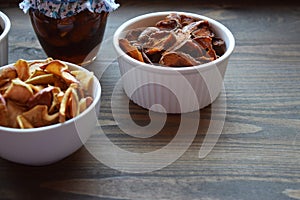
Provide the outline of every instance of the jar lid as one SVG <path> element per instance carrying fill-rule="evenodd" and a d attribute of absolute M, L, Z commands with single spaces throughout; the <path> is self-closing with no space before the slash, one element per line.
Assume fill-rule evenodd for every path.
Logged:
<path fill-rule="evenodd" d="M 44 14 L 49 17 L 58 19 L 72 16 L 86 9 L 90 10 L 89 11 L 98 13 L 105 12 L 111 12 L 115 10 L 119 7 L 119 4 L 116 4 L 114 0 L 22 0 L 24 1 L 19 4 L 19 6 L 24 12 L 25 14 L 31 8 L 33 9 L 37 9 Z"/>

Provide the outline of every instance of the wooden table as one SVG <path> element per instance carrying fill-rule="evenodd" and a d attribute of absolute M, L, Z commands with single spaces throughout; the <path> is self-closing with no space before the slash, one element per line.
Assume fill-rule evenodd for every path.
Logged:
<path fill-rule="evenodd" d="M 208 124 L 212 122 L 211 115 L 211 106 L 202 110 L 196 137 L 190 147 L 180 158 L 164 168 L 150 172 L 139 173 L 119 171 L 111 168 L 98 161 L 85 146 L 66 159 L 51 165 L 40 167 L 25 166 L 9 162 L 5 160 L 0 160 L 0 199 L 110 199 L 180 199 L 225 200 L 239 199 L 244 200 L 262 199 L 267 200 L 300 199 L 300 46 L 300 7 L 298 3 L 252 1 L 250 4 L 227 1 L 208 2 L 194 1 L 154 1 L 122 1 L 120 8 L 109 16 L 105 37 L 98 59 L 87 69 L 93 70 L 100 80 L 103 90 L 99 123 L 103 131 L 113 143 L 128 151 L 143 153 L 153 151 L 161 148 L 173 139 L 180 122 L 180 115 L 168 115 L 164 128 L 155 137 L 140 139 L 129 136 L 121 130 L 113 116 L 111 106 L 111 94 L 120 75 L 111 44 L 111 36 L 120 24 L 137 15 L 155 11 L 173 10 L 194 12 L 214 18 L 228 27 L 233 33 L 236 39 L 236 49 L 230 60 L 225 78 L 226 110 L 225 122 L 221 136 L 211 152 L 203 159 L 199 159 L 198 155 Z M 12 24 L 9 41 L 9 62 L 15 62 L 18 58 L 33 59 L 46 57 L 39 44 L 30 24 L 28 15 L 24 15 L 16 6 L 11 5 L 0 9 L 10 17 Z M 116 108 L 122 119 L 134 120 L 138 124 L 142 126 L 150 122 L 148 112 L 129 101 L 129 105 L 126 96 L 121 89 L 116 96 L 121 105 Z M 123 109 L 129 108 L 131 115 L 122 114 Z"/>

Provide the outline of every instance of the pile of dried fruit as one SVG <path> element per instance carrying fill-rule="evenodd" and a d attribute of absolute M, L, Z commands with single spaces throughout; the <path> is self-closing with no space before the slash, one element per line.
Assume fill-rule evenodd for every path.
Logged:
<path fill-rule="evenodd" d="M 70 71 L 67 64 L 50 58 L 44 61 L 34 62 L 30 63 L 21 59 L 16 62 L 13 66 L 0 70 L 0 125 L 15 128 L 32 128 L 45 126 L 66 121 L 78 115 L 88 107 L 93 102 L 93 98 L 89 96 L 94 73 L 87 73 L 83 71 Z"/>
<path fill-rule="evenodd" d="M 127 53 L 130 56 L 139 61 L 147 63 L 173 67 L 179 67 L 194 66 L 212 61 L 223 55 L 226 49 L 225 43 L 222 39 L 217 37 L 210 27 L 208 21 L 196 19 L 188 16 L 172 13 L 164 19 L 156 23 L 155 27 L 150 27 L 132 30 L 128 32 L 124 39 L 119 39 L 119 44 L 123 51 Z"/>

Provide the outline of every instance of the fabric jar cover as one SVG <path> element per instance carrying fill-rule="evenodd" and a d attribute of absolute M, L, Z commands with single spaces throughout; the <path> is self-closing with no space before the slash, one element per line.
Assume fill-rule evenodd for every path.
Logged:
<path fill-rule="evenodd" d="M 57 19 L 61 19 L 75 15 L 80 12 L 86 9 L 87 9 L 91 12 L 99 13 L 104 12 L 111 12 L 117 9 L 120 6 L 113 0 L 22 0 L 24 1 L 19 4 L 19 7 L 26 13 L 30 8 L 34 9 L 38 9 L 40 12 L 49 17 Z"/>

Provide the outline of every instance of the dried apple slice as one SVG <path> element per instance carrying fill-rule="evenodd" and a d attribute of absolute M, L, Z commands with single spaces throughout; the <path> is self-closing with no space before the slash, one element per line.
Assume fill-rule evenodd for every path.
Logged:
<path fill-rule="evenodd" d="M 8 115 L 6 104 L 6 102 L 2 95 L 0 93 L 0 126 L 8 126 L 8 119 L 7 115 Z"/>
<path fill-rule="evenodd" d="M 29 100 L 28 99 L 27 105 L 30 109 L 36 106 L 37 105 L 45 105 L 49 108 L 51 107 L 53 99 L 53 95 L 52 90 L 54 90 L 54 87 L 52 86 L 48 86 L 32 96 Z"/>
<path fill-rule="evenodd" d="M 23 115 L 19 115 L 18 117 L 17 115 L 17 122 L 20 128 L 23 129 L 30 128 L 34 128 L 34 127 Z"/>
<path fill-rule="evenodd" d="M 67 110 L 69 117 L 69 118 L 73 118 L 79 115 L 80 111 L 79 104 L 79 99 L 77 93 L 75 89 L 72 89 L 70 95 L 70 96 L 67 102 Z"/>
<path fill-rule="evenodd" d="M 6 79 L 0 79 L 0 87 L 1 87 L 7 84 L 7 82 L 8 84 L 10 80 L 8 78 Z"/>
<path fill-rule="evenodd" d="M 16 128 L 20 127 L 19 126 L 17 122 L 17 116 L 21 114 L 26 111 L 27 108 L 18 104 L 15 102 L 11 100 L 7 100 L 6 103 L 7 115 L 7 127 Z"/>
<path fill-rule="evenodd" d="M 79 83 L 77 79 L 73 76 L 70 73 L 67 65 L 58 60 L 54 60 L 41 67 L 40 68 L 49 73 L 52 74 L 56 75 L 62 78 L 68 85 L 72 83 Z"/>
<path fill-rule="evenodd" d="M 32 72 L 30 77 L 29 78 L 29 79 L 42 75 L 49 74 L 43 70 L 42 70 L 39 68 L 33 71 Z"/>
<path fill-rule="evenodd" d="M 13 79 L 18 77 L 18 75 L 16 69 L 12 66 L 5 68 L 0 71 L 0 86 L 4 85 L 5 84 Z"/>
<path fill-rule="evenodd" d="M 47 58 L 46 60 L 40 61 L 36 61 L 29 63 L 27 64 L 29 64 L 30 74 L 32 74 L 36 72 L 37 71 L 42 71 L 41 68 L 42 67 L 46 64 L 51 62 L 54 60 L 51 58 Z"/>
<path fill-rule="evenodd" d="M 54 87 L 54 89 L 52 91 L 52 101 L 51 105 L 49 109 L 49 114 L 51 114 L 55 113 L 59 111 L 60 105 L 64 96 L 64 92 L 58 87 Z"/>
<path fill-rule="evenodd" d="M 50 62 L 45 64 L 42 66 L 39 67 L 46 72 L 60 76 L 61 76 L 61 72 L 67 70 L 68 70 L 68 66 L 58 60 L 54 60 Z"/>
<path fill-rule="evenodd" d="M 27 80 L 30 76 L 30 72 L 28 63 L 26 63 L 28 62 L 22 59 L 19 59 L 14 65 L 15 68 L 17 72 L 18 76 L 19 79 L 23 81 Z"/>
<path fill-rule="evenodd" d="M 24 104 L 33 96 L 33 91 L 31 87 L 29 85 L 17 78 L 15 79 L 13 79 L 11 84 L 4 94 L 3 97 L 14 101 L 19 103 Z"/>
<path fill-rule="evenodd" d="M 5 92 L 9 87 L 11 83 L 9 79 L 2 79 L 4 80 L 0 80 L 0 94 L 4 94 Z"/>
<path fill-rule="evenodd" d="M 70 97 L 72 101 L 74 101 L 78 100 L 73 97 L 75 95 L 72 93 L 76 93 L 76 88 L 77 90 L 78 86 L 77 84 L 71 84 L 67 90 L 66 91 L 61 101 L 59 112 L 59 122 L 65 122 L 68 118 L 68 107 L 70 103 Z M 71 105 L 74 106 L 70 109 L 77 109 L 74 107 L 75 103 L 73 104 Z M 79 107 L 79 103 L 76 103 L 78 105 Z"/>
<path fill-rule="evenodd" d="M 58 122 L 58 118 L 59 114 L 57 113 L 50 115 L 48 113 L 48 107 L 45 105 L 38 105 L 28 111 L 22 114 L 21 113 L 22 117 L 26 118 L 29 123 L 32 124 L 33 127 L 40 127 L 50 125 Z"/>
<path fill-rule="evenodd" d="M 92 72 L 76 71 L 71 71 L 71 74 L 75 76 L 75 77 L 80 83 L 81 88 L 89 94 L 91 94 L 93 90 L 92 86 L 93 82 L 94 73 Z"/>
<path fill-rule="evenodd" d="M 67 84 L 70 84 L 75 83 L 79 84 L 79 81 L 69 72 L 71 71 L 62 71 L 61 76 L 64 81 L 66 81 Z"/>
<path fill-rule="evenodd" d="M 92 104 L 93 100 L 93 98 L 89 96 L 81 99 L 80 98 L 79 105 L 79 112 L 81 113 Z"/>
<path fill-rule="evenodd" d="M 50 84 L 52 85 L 54 84 L 56 80 L 53 74 L 44 74 L 40 75 L 32 77 L 31 78 L 26 80 L 25 83 L 29 84 L 38 85 L 46 85 Z"/>

